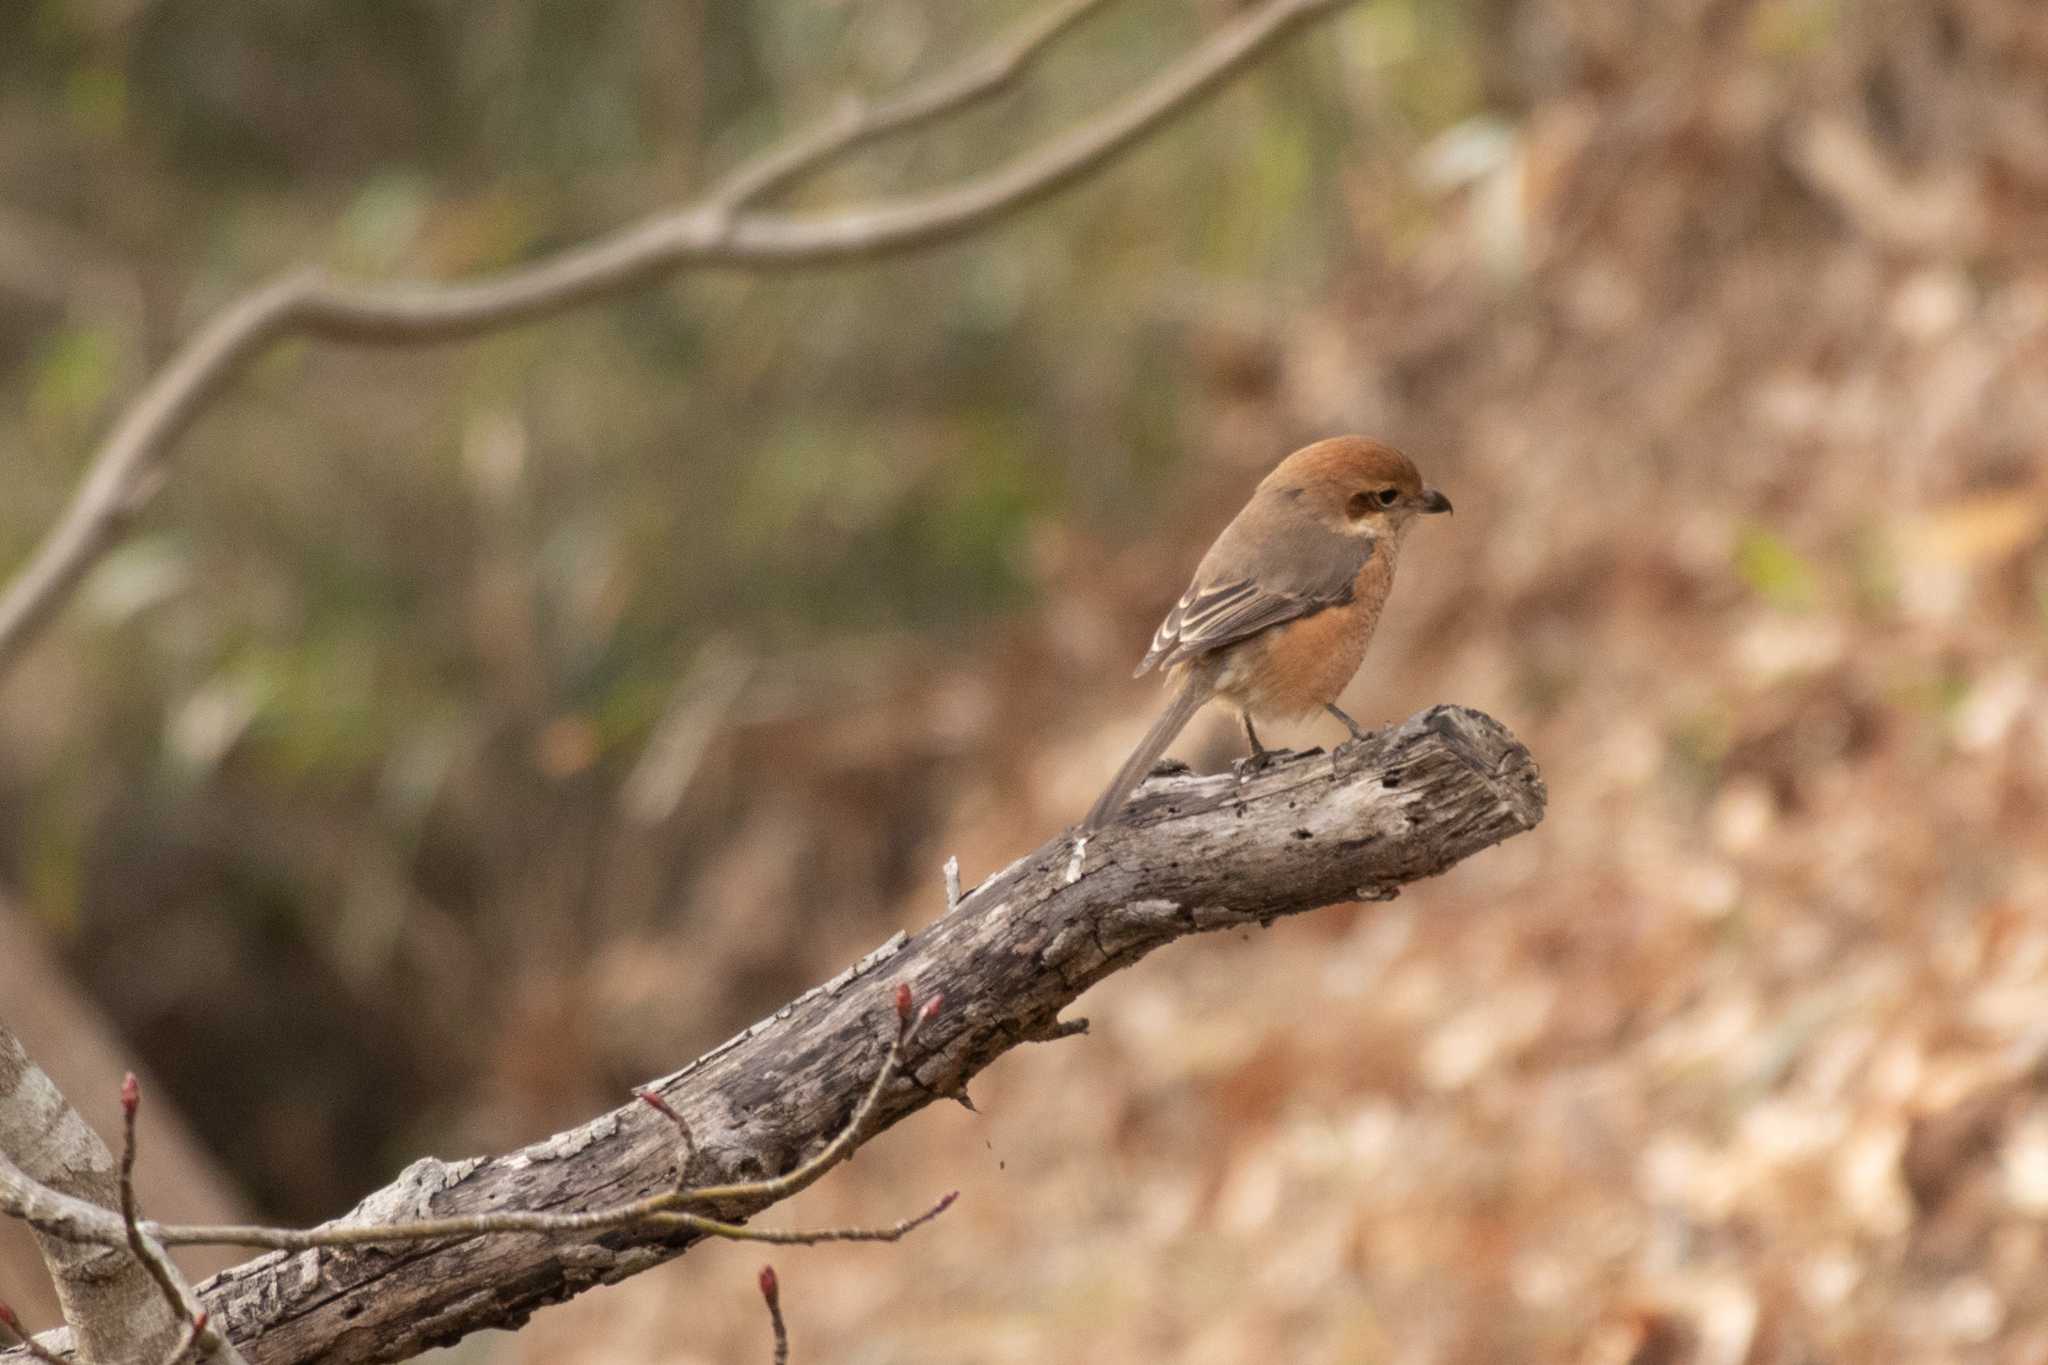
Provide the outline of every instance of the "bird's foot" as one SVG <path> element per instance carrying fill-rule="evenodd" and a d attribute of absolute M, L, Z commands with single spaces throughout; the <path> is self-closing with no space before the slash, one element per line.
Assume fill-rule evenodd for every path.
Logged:
<path fill-rule="evenodd" d="M 1325 705 L 1326 712 L 1346 725 L 1352 742 L 1361 741 L 1368 737 L 1368 732 L 1362 729 L 1353 718 L 1333 703 Z"/>
<path fill-rule="evenodd" d="M 1294 756 L 1292 750 L 1260 748 L 1252 753 L 1234 761 L 1232 765 L 1232 772 L 1243 779 L 1263 772 Z"/>

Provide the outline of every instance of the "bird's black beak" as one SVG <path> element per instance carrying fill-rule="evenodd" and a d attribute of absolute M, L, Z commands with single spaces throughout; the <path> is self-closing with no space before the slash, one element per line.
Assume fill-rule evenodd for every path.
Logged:
<path fill-rule="evenodd" d="M 1453 504 L 1443 493 L 1433 488 L 1425 488 L 1420 503 L 1420 510 L 1426 513 L 1449 513 L 1453 511 Z"/>

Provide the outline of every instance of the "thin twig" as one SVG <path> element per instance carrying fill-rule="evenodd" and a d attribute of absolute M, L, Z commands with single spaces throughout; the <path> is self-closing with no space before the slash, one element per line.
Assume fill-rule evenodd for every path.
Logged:
<path fill-rule="evenodd" d="M 671 1122 L 678 1135 L 677 1184 L 686 1184 L 697 1161 L 698 1151 L 693 1133 L 686 1119 L 677 1111 L 652 1087 L 644 1087 L 632 1091 L 637 1097 Z"/>
<path fill-rule="evenodd" d="M 759 1273 L 758 1280 L 759 1288 L 768 1310 L 773 1336 L 773 1365 L 787 1365 L 789 1354 L 789 1345 L 786 1326 L 780 1307 L 778 1278 L 772 1265 L 764 1265 Z"/>
<path fill-rule="evenodd" d="M 936 1016 L 943 1005 L 943 994 L 935 994 L 920 1008 L 913 1008 L 909 985 L 900 984 L 894 997 L 899 1029 L 878 1072 L 849 1120 L 834 1139 L 809 1160 L 781 1176 L 758 1181 L 696 1188 L 687 1192 L 689 1203 L 708 1203 L 761 1198 L 777 1201 L 799 1192 L 814 1183 L 866 1139 L 877 1111 L 877 1103 L 901 1064 L 903 1054 L 922 1026 Z"/>
<path fill-rule="evenodd" d="M 44 1346 L 23 1326 L 11 1306 L 4 1302 L 0 1302 L 0 1328 L 17 1339 L 33 1358 L 45 1365 L 72 1365 L 65 1358 Z"/>
<path fill-rule="evenodd" d="M 209 1359 L 220 1357 L 239 1363 L 242 1358 L 220 1333 L 209 1328 L 209 1314 L 193 1300 L 189 1292 L 179 1284 L 159 1242 L 147 1236 L 139 1218 L 132 1176 L 137 1156 L 136 1126 L 140 1099 L 139 1084 L 133 1072 L 125 1074 L 121 1092 L 123 1116 L 123 1146 L 119 1169 L 121 1216 L 129 1251 L 144 1265 L 175 1317 L 189 1324 L 186 1334 L 163 1365 L 181 1365 L 190 1358 Z"/>
<path fill-rule="evenodd" d="M 121 1214 L 129 1250 L 145 1267 L 170 1307 L 175 1318 L 188 1321 L 196 1319 L 196 1308 L 188 1302 L 157 1249 L 144 1234 L 139 1221 L 133 1183 L 133 1173 L 136 1157 L 136 1122 L 139 1105 L 139 1084 L 133 1072 L 125 1074 L 121 1092 L 123 1119 L 123 1145 L 119 1168 Z"/>
<path fill-rule="evenodd" d="M 293 272 L 238 298 L 200 328 L 121 415 L 66 510 L 0 595 L 0 675 L 9 670 L 30 642 L 161 486 L 172 447 L 232 379 L 277 342 L 294 335 L 362 345 L 404 345 L 459 339 L 552 315 L 682 269 L 715 266 L 768 270 L 865 259 L 915 250 L 970 233 L 1046 198 L 1102 167 L 1244 70 L 1286 36 L 1354 0 L 1268 0 L 1218 31 L 1117 104 L 998 168 L 943 189 L 820 214 L 734 213 L 710 200 L 663 213 L 525 267 L 461 284 L 346 285 L 316 271 Z M 800 161 L 805 172 L 821 162 L 784 148 L 762 158 Z M 814 136 L 819 145 L 849 137 L 848 126 Z M 912 91 L 897 102 L 906 108 L 920 97 Z"/>
<path fill-rule="evenodd" d="M 668 1226 L 729 1240 L 791 1245 L 814 1245 L 844 1242 L 896 1242 L 945 1213 L 957 1199 L 959 1190 L 948 1193 L 923 1212 L 883 1228 L 846 1227 L 842 1228 L 782 1230 L 760 1229 L 689 1214 L 655 1214 L 645 1220 L 645 1225 L 657 1228 Z"/>
<path fill-rule="evenodd" d="M 182 1342 L 166 1360 L 165 1365 L 185 1365 L 186 1361 L 196 1358 L 204 1359 L 211 1353 L 202 1346 L 209 1334 L 209 1315 L 203 1308 L 193 1314 L 187 1334 Z"/>

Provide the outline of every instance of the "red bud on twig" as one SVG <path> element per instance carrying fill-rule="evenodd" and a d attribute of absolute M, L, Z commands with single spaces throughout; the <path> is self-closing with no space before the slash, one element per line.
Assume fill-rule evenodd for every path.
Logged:
<path fill-rule="evenodd" d="M 772 1265 L 764 1265 L 760 1270 L 758 1279 L 759 1287 L 764 1299 L 771 1308 L 779 1306 L 779 1281 Z"/>
<path fill-rule="evenodd" d="M 125 1114 L 133 1116 L 139 1104 L 139 1083 L 133 1072 L 127 1072 L 124 1077 L 121 1090 L 121 1101 Z"/>
<path fill-rule="evenodd" d="M 636 1096 L 651 1108 L 673 1122 L 681 1122 L 680 1117 L 661 1095 L 652 1089 L 641 1089 L 634 1091 Z"/>

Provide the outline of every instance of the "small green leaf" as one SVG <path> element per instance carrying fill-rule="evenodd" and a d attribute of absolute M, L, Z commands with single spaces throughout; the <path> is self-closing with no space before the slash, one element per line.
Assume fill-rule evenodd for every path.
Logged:
<path fill-rule="evenodd" d="M 28 409 L 37 426 L 51 433 L 66 434 L 91 420 L 110 394 L 114 374 L 117 346 L 104 330 L 85 326 L 62 329 L 44 344 L 33 365 Z"/>
<path fill-rule="evenodd" d="M 1785 611 L 1805 611 L 1814 606 L 1818 596 L 1818 578 L 1810 563 L 1773 532 L 1753 525 L 1742 532 L 1735 555 L 1735 568 L 1744 583 L 1773 606 Z"/>

